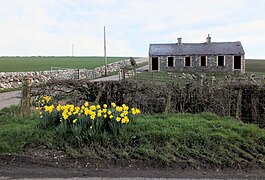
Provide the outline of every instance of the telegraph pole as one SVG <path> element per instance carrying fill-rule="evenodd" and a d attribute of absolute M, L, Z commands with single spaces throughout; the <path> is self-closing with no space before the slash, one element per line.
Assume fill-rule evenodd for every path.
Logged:
<path fill-rule="evenodd" d="M 72 56 L 74 56 L 74 43 L 72 43 Z"/>
<path fill-rule="evenodd" d="M 104 58 L 105 72 L 105 76 L 107 76 L 107 63 L 106 50 L 106 38 L 105 25 L 104 28 Z"/>

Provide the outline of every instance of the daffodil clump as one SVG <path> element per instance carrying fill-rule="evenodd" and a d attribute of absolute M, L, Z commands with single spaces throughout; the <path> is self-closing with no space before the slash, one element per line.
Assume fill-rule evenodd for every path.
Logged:
<path fill-rule="evenodd" d="M 133 117 L 141 113 L 139 109 L 135 108 L 131 108 L 124 104 L 120 106 L 116 105 L 113 101 L 110 105 L 105 104 L 101 105 L 97 104 L 90 105 L 87 101 L 80 106 L 76 106 L 72 104 L 68 104 L 62 105 L 60 104 L 56 105 L 49 103 L 52 99 L 45 95 L 42 100 L 44 100 L 40 106 L 35 108 L 38 112 L 39 116 L 39 123 L 42 127 L 46 127 L 53 126 L 63 129 L 65 134 L 69 132 L 75 134 L 89 134 L 90 137 L 91 134 L 102 133 L 121 134 L 124 129 L 133 119 Z"/>

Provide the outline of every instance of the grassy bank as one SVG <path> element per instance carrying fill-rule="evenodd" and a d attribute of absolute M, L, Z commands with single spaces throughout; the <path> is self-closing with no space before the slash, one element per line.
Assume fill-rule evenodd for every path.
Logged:
<path fill-rule="evenodd" d="M 265 165 L 265 150 L 264 145 L 265 135 L 265 131 L 254 125 L 244 124 L 237 121 L 231 118 L 221 118 L 209 113 L 203 113 L 196 115 L 187 114 L 146 116 L 140 118 L 137 123 L 130 127 L 129 133 L 134 134 L 139 143 L 135 147 L 130 150 L 135 154 L 142 155 L 146 157 L 158 159 L 167 162 L 173 162 L 181 160 L 185 160 L 191 163 L 200 162 L 204 164 L 212 164 L 222 166 L 227 166 L 232 167 L 243 166 L 247 164 L 256 164 Z"/>
<path fill-rule="evenodd" d="M 39 56 L 41 57 L 0 57 L 0 72 L 19 72 L 34 71 L 38 71 L 51 70 L 51 67 L 72 68 L 81 68 L 92 69 L 96 67 L 104 65 L 104 57 L 72 57 L 68 56 L 62 57 L 45 57 Z M 107 59 L 109 63 L 123 60 L 129 58 L 123 57 L 108 57 Z"/>
<path fill-rule="evenodd" d="M 180 162 L 186 162 L 191 165 L 195 164 L 212 165 L 223 167 L 244 168 L 242 167 L 253 166 L 265 167 L 265 130 L 259 128 L 255 125 L 244 124 L 233 119 L 229 118 L 221 118 L 209 113 L 202 113 L 197 115 L 187 114 L 176 114 L 148 116 L 141 116 L 128 127 L 125 134 L 116 137 L 108 136 L 95 138 L 90 145 L 83 144 L 78 146 L 70 136 L 71 141 L 61 138 L 53 129 L 43 130 L 36 129 L 36 122 L 35 118 L 23 119 L 17 116 L 17 109 L 14 107 L 0 111 L 0 154 L 23 152 L 26 148 L 31 147 L 35 148 L 41 145 L 51 149 L 58 149 L 62 150 L 67 154 L 73 157 L 101 157 L 105 158 L 109 157 L 121 159 L 130 159 L 153 160 L 168 165 Z"/>

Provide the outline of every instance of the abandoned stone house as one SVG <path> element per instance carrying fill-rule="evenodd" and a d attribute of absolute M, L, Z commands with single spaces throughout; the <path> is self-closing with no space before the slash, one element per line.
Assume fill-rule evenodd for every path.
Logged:
<path fill-rule="evenodd" d="M 245 73 L 245 54 L 244 50 L 240 41 L 234 42 L 211 42 L 211 37 L 208 35 L 206 42 L 202 43 L 182 43 L 182 38 L 177 38 L 177 43 L 165 44 L 150 44 L 149 49 L 149 71 L 169 71 L 188 72 L 192 71 L 203 72 L 234 72 Z"/>

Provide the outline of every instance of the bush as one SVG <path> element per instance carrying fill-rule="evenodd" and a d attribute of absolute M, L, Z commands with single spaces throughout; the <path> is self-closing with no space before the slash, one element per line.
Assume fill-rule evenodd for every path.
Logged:
<path fill-rule="evenodd" d="M 97 104 L 90 104 L 86 102 L 80 106 L 71 104 L 67 104 L 63 105 L 59 104 L 55 105 L 52 100 L 49 96 L 45 96 L 40 98 L 37 102 L 38 107 L 36 109 L 39 115 L 38 122 L 38 127 L 42 129 L 55 128 L 57 133 L 65 139 L 69 139 L 73 138 L 79 142 L 77 143 L 90 143 L 97 135 L 102 137 L 110 135 L 115 136 L 122 135 L 127 125 L 133 121 L 134 116 L 140 114 L 140 110 L 136 108 L 131 108 L 124 104 L 118 106 L 113 102 L 109 105 L 105 104 L 101 105 Z"/>

